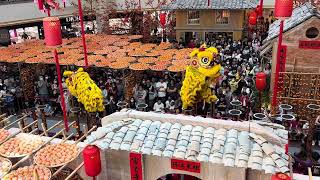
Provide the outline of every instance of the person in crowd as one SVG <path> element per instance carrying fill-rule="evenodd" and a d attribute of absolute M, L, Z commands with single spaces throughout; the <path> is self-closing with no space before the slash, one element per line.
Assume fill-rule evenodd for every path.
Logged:
<path fill-rule="evenodd" d="M 38 89 L 38 93 L 40 97 L 40 100 L 42 104 L 46 104 L 48 100 L 48 96 L 49 94 L 48 89 L 49 85 L 47 80 L 48 80 L 47 76 L 46 76 L 45 80 L 43 76 L 39 76 L 39 80 L 37 84 Z"/>
<path fill-rule="evenodd" d="M 162 103 L 161 99 L 157 99 L 159 100 L 154 104 L 153 109 L 155 112 L 164 112 L 165 108 L 164 104 Z"/>
<path fill-rule="evenodd" d="M 156 88 L 158 93 L 157 95 L 159 99 L 163 102 L 165 102 L 167 87 L 167 83 L 162 79 L 160 79 L 160 81 L 156 83 Z"/>
<path fill-rule="evenodd" d="M 131 97 L 129 103 L 129 108 L 132 109 L 136 109 L 136 102 L 134 98 L 135 97 Z"/>
<path fill-rule="evenodd" d="M 138 89 L 134 95 L 135 100 L 137 104 L 146 104 L 146 100 L 147 92 L 145 89 L 144 90 L 142 86 L 139 86 Z"/>
<path fill-rule="evenodd" d="M 167 92 L 167 96 L 173 98 L 171 99 L 175 99 L 176 98 L 178 94 L 178 90 L 176 85 L 173 79 L 172 79 L 168 85 Z"/>
<path fill-rule="evenodd" d="M 157 92 L 155 87 L 150 83 L 149 89 L 148 87 L 148 107 L 152 109 L 153 106 L 157 97 Z M 150 80 L 146 82 L 148 83 L 146 84 L 149 84 L 148 82 L 152 82 Z"/>

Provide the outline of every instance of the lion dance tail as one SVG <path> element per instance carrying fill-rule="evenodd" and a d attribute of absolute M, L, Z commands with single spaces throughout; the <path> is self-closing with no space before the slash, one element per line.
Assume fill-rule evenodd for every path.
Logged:
<path fill-rule="evenodd" d="M 197 96 L 198 94 L 202 89 L 206 82 L 206 78 L 203 74 L 199 73 L 196 69 L 190 66 L 188 66 L 186 70 L 185 79 L 184 79 L 180 93 L 182 103 L 182 107 L 183 109 L 187 109 L 188 107 L 192 107 L 197 101 Z"/>

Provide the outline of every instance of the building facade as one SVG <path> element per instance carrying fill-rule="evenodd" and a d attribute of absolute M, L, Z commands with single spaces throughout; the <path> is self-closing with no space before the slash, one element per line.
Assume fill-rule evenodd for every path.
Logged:
<path fill-rule="evenodd" d="M 278 102 L 292 105 L 295 113 L 301 118 L 305 119 L 309 119 L 310 113 L 306 111 L 307 105 L 312 103 L 317 104 L 320 102 L 320 93 L 319 89 L 320 85 L 320 18 L 320 12 L 313 6 L 309 2 L 294 9 L 291 17 L 285 20 L 284 23 L 283 40 L 281 44 L 285 46 L 285 50 L 280 51 L 281 57 L 280 61 L 277 60 L 277 51 L 280 20 L 275 21 L 269 28 L 268 36 L 264 42 L 262 48 L 261 55 L 272 54 L 271 60 L 272 68 L 271 72 L 276 72 L 277 64 L 282 67 L 280 70 L 279 80 L 277 84 L 275 81 L 275 73 L 271 73 L 271 90 L 276 85 L 280 90 L 277 95 Z"/>
<path fill-rule="evenodd" d="M 191 38 L 195 38 L 199 40 L 203 41 L 208 38 L 225 34 L 235 40 L 239 40 L 242 36 L 243 28 L 246 21 L 246 15 L 247 9 L 255 8 L 256 4 L 245 0 L 230 0 L 222 2 L 223 1 L 213 0 L 208 4 L 208 0 L 178 0 L 164 7 L 164 9 L 172 11 L 175 11 L 176 17 L 176 31 L 177 39 L 183 38 L 187 43 Z"/>

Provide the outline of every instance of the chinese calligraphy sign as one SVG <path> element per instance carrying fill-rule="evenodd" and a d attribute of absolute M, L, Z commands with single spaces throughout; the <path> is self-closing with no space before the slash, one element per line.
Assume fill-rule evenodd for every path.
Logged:
<path fill-rule="evenodd" d="M 304 49 L 320 49 L 320 41 L 301 41 L 303 40 L 299 41 L 299 48 Z"/>
<path fill-rule="evenodd" d="M 130 159 L 130 166 L 131 180 L 143 180 L 142 167 L 142 155 L 137 153 L 130 153 L 129 157 Z"/>
<path fill-rule="evenodd" d="M 195 162 L 182 160 L 175 159 L 171 159 L 171 169 L 173 169 L 178 170 L 191 172 L 196 173 L 200 173 L 201 168 L 201 164 L 199 162 Z"/>
<path fill-rule="evenodd" d="M 280 50 L 279 65 L 279 72 L 284 72 L 286 71 L 285 66 L 286 62 L 287 46 L 282 45 Z M 278 90 L 281 91 L 283 90 L 283 83 L 284 79 L 283 76 L 285 75 L 280 73 L 279 75 L 278 84 Z"/>
<path fill-rule="evenodd" d="M 274 95 L 272 98 L 272 105 L 275 107 L 277 103 L 277 98 L 278 92 L 282 90 L 283 88 L 283 82 L 284 78 L 283 77 L 284 75 L 279 72 L 285 72 L 286 57 L 287 51 L 287 46 L 283 45 L 281 45 L 280 49 L 280 53 L 278 54 L 276 67 L 275 78 L 273 92 L 274 90 Z"/>

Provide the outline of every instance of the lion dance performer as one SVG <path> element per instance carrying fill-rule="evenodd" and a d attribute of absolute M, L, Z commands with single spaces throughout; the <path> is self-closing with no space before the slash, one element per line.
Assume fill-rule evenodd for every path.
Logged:
<path fill-rule="evenodd" d="M 211 47 L 207 48 L 206 45 L 202 45 L 199 49 L 196 49 L 191 52 L 190 56 L 193 57 L 197 56 L 197 64 L 200 66 L 197 68 L 190 66 L 187 67 L 184 81 L 180 92 L 182 103 L 182 108 L 185 109 L 192 107 L 200 100 L 204 100 L 206 102 L 211 103 L 217 100 L 217 98 L 212 92 L 210 88 L 210 84 L 214 81 L 220 76 L 220 72 L 221 66 L 215 60 L 218 51 L 215 47 Z"/>
<path fill-rule="evenodd" d="M 103 111 L 104 110 L 103 101 L 103 97 L 101 89 L 96 85 L 87 72 L 84 72 L 83 68 L 79 68 L 76 72 L 69 71 L 65 71 L 64 76 L 68 77 L 66 80 L 66 84 L 71 94 L 77 98 L 79 102 L 83 104 L 86 111 L 91 112 Z"/>

